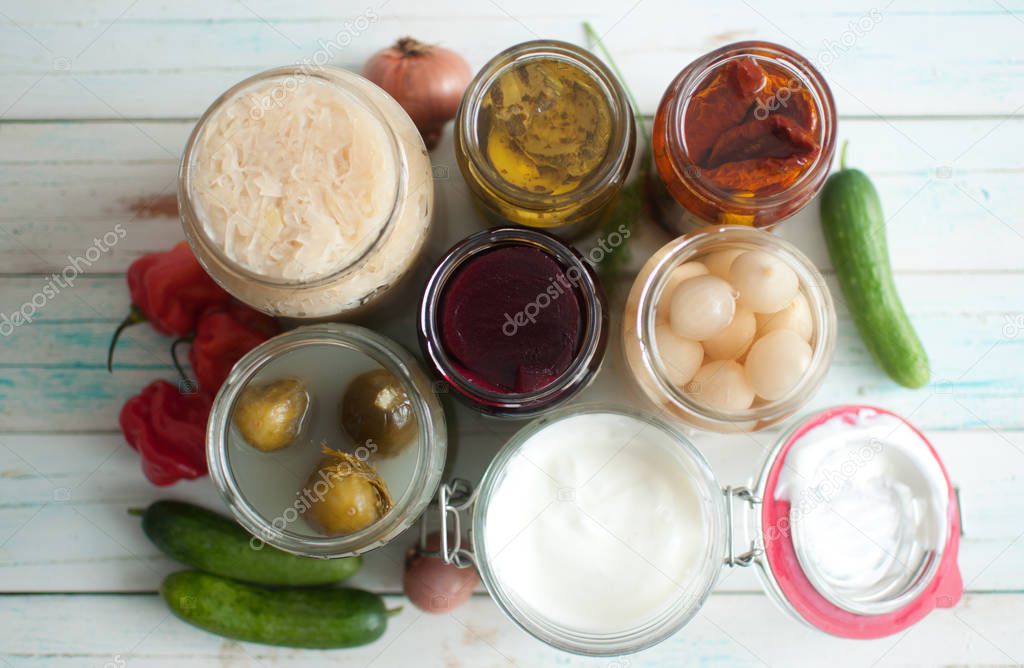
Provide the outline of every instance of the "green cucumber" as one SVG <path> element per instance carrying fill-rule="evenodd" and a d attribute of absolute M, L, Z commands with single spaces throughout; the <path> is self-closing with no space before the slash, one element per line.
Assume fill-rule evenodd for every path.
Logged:
<path fill-rule="evenodd" d="M 853 320 L 864 343 L 880 367 L 896 382 L 911 389 L 927 385 L 930 377 L 930 368 L 927 354 L 909 319 L 895 287 L 887 243 L 885 222 L 878 193 L 867 175 L 858 170 L 845 168 L 845 145 L 839 171 L 830 176 L 823 189 L 821 197 L 821 219 L 825 240 L 841 288 Z"/>
<path fill-rule="evenodd" d="M 342 558 L 329 560 L 293 555 L 259 542 L 232 520 L 204 508 L 186 503 L 166 500 L 153 503 L 143 513 L 142 526 L 146 535 L 162 552 L 172 558 L 195 568 L 234 579 L 266 585 L 305 586 L 326 585 L 344 580 L 351 576 L 361 567 L 361 557 Z"/>
<path fill-rule="evenodd" d="M 161 594 L 173 613 L 188 623 L 220 636 L 250 642 L 288 647 L 322 649 L 353 647 L 367 644 L 379 638 L 386 629 L 389 612 L 380 596 L 361 590 L 346 588 L 300 589 L 284 590 L 264 588 L 197 571 L 183 571 L 168 575 L 161 585 Z"/>

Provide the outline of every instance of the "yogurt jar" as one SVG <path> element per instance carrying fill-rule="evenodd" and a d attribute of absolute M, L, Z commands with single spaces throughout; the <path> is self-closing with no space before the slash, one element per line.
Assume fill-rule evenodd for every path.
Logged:
<path fill-rule="evenodd" d="M 183 229 L 198 260 L 217 282 L 243 302 L 272 315 L 300 319 L 327 319 L 353 315 L 381 299 L 409 272 L 421 252 L 430 227 L 434 193 L 430 161 L 422 139 L 408 115 L 392 97 L 366 79 L 345 70 L 327 67 L 311 73 L 299 68 L 278 68 L 258 74 L 237 84 L 217 99 L 198 121 L 184 151 L 179 172 L 178 199 Z"/>
<path fill-rule="evenodd" d="M 880 408 L 841 406 L 807 417 L 780 439 L 749 487 L 721 487 L 704 458 L 682 433 L 655 416 L 606 406 L 590 405 L 562 409 L 537 420 L 516 434 L 492 461 L 476 490 L 461 480 L 442 486 L 437 497 L 442 525 L 442 555 L 448 563 L 477 568 L 488 591 L 507 616 L 533 636 L 558 649 L 594 657 L 627 654 L 654 645 L 685 626 L 704 605 L 724 565 L 756 568 L 768 594 L 803 623 L 833 635 L 850 638 L 876 638 L 903 631 L 937 607 L 951 607 L 960 599 L 962 584 L 956 562 L 960 533 L 958 498 L 935 452 L 923 435 L 902 419 Z M 835 527 L 837 513 L 855 529 Z M 786 473 L 792 465 L 800 469 L 799 480 Z M 464 545 L 461 529 L 470 526 Z"/>
<path fill-rule="evenodd" d="M 207 457 L 212 480 L 238 522 L 258 540 L 295 554 L 329 558 L 359 554 L 391 541 L 421 515 L 437 490 L 446 457 L 446 430 L 443 410 L 430 381 L 414 359 L 396 343 L 360 326 L 337 324 L 304 326 L 271 339 L 249 352 L 236 365 L 215 398 L 207 428 Z"/>
<path fill-rule="evenodd" d="M 623 346 L 628 371 L 645 397 L 666 414 L 694 428 L 720 432 L 761 430 L 790 416 L 808 401 L 826 376 L 835 345 L 836 317 L 833 302 L 823 277 L 805 255 L 789 243 L 763 231 L 735 226 L 705 229 L 671 241 L 656 252 L 640 270 L 627 299 L 623 324 Z"/>

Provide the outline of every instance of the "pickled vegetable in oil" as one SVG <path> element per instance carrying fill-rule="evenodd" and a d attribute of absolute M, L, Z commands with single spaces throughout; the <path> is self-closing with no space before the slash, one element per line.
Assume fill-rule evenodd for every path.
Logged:
<path fill-rule="evenodd" d="M 486 94 L 481 111 L 481 140 L 487 159 L 500 176 L 512 187 L 540 195 L 556 195 L 572 191 L 600 166 L 608 151 L 612 127 L 610 106 L 597 81 L 577 66 L 554 58 L 538 58 L 514 65 L 500 74 Z"/>

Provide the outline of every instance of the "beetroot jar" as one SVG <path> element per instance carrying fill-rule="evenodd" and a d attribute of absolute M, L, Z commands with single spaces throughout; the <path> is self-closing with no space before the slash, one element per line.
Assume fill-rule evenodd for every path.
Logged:
<path fill-rule="evenodd" d="M 604 298 L 593 270 L 574 249 L 545 232 L 518 228 L 497 228 L 472 235 L 454 246 L 438 263 L 426 285 L 419 316 L 419 336 L 426 360 L 464 402 L 484 413 L 504 417 L 529 417 L 558 406 L 582 390 L 597 372 L 605 350 L 607 323 Z"/>

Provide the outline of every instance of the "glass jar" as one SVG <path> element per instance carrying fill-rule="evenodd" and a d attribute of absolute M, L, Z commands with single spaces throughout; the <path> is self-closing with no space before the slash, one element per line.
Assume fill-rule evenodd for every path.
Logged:
<path fill-rule="evenodd" d="M 430 229 L 434 194 L 430 160 L 421 137 L 407 114 L 393 98 L 368 80 L 342 69 L 285 67 L 266 71 L 240 82 L 221 95 L 199 119 L 186 146 L 179 170 L 178 201 L 184 231 L 199 262 L 220 285 L 246 304 L 277 317 L 318 320 L 352 316 L 377 302 L 407 275 L 420 254 Z M 306 133 L 303 142 L 278 139 Z"/>
<path fill-rule="evenodd" d="M 345 324 L 320 324 L 298 328 L 263 343 L 239 360 L 214 400 L 207 430 L 207 455 L 211 478 L 236 519 L 255 539 L 296 554 L 320 557 L 354 556 L 386 543 L 410 526 L 429 503 L 438 486 L 446 455 L 446 430 L 443 410 L 428 378 L 411 355 L 394 342 L 364 328 Z M 392 501 L 390 509 L 364 528 L 342 535 L 325 535 L 311 509 L 328 498 L 344 478 L 323 474 L 323 462 L 335 461 L 324 448 L 347 454 L 340 473 L 360 472 L 364 477 L 382 480 Z M 238 409 L 247 400 L 247 389 L 259 390 L 283 379 L 300 381 L 307 398 L 307 413 L 289 445 L 272 451 L 260 450 L 247 441 Z M 378 434 L 355 433 L 346 406 L 367 406 L 352 393 L 371 374 L 384 374 L 394 386 L 387 396 L 406 395 L 401 404 L 403 420 L 413 429 L 403 434 L 403 440 L 390 442 Z M 363 425 L 375 423 L 366 411 Z"/>
<path fill-rule="evenodd" d="M 652 132 L 654 166 L 647 186 L 649 207 L 654 218 L 677 235 L 706 225 L 743 225 L 769 228 L 803 208 L 823 185 L 831 166 L 835 145 L 836 118 L 832 94 L 823 77 L 806 58 L 785 47 L 767 42 L 751 41 L 726 45 L 693 61 L 671 82 L 656 111 Z M 718 105 L 706 97 L 713 86 L 742 81 L 748 88 Z"/>
<path fill-rule="evenodd" d="M 566 42 L 540 40 L 518 44 L 498 54 L 482 68 L 466 89 L 455 120 L 455 152 L 462 175 L 482 206 L 500 221 L 509 221 L 531 227 L 557 229 L 562 236 L 580 233 L 612 201 L 624 183 L 633 161 L 637 133 L 630 103 L 619 81 L 603 62 L 588 51 Z"/>
<path fill-rule="evenodd" d="M 932 445 L 911 424 L 886 410 L 865 406 L 840 406 L 806 417 L 779 439 L 748 486 L 722 487 L 701 454 L 680 431 L 649 415 L 603 405 L 569 407 L 538 419 L 516 434 L 493 459 L 477 488 L 459 479 L 440 487 L 436 515 L 441 524 L 441 558 L 460 567 L 476 567 L 487 590 L 506 616 L 534 637 L 555 648 L 583 655 L 604 656 L 632 653 L 660 642 L 687 624 L 702 609 L 724 565 L 730 567 L 754 567 L 767 593 L 780 607 L 808 626 L 840 638 L 881 638 L 906 630 L 936 608 L 954 607 L 962 595 L 963 585 L 957 563 L 961 526 L 959 497 Z M 668 604 L 648 611 L 645 621 L 626 627 L 582 630 L 552 617 L 559 604 L 579 606 L 588 617 L 595 609 L 594 588 L 615 585 L 592 573 L 606 555 L 596 546 L 604 532 L 628 550 L 651 542 L 669 552 L 680 538 L 695 548 L 687 577 L 672 580 L 677 586 Z M 569 466 L 551 467 L 533 454 L 545 432 L 564 440 L 566 431 L 599 440 L 606 430 L 587 430 L 580 419 L 610 417 L 642 424 L 599 471 L 619 465 L 635 473 L 632 459 L 664 437 L 673 457 L 653 463 L 652 476 L 682 474 L 693 492 L 690 509 L 642 498 L 664 480 L 641 480 L 614 495 L 617 503 L 636 495 L 628 509 L 638 522 L 622 530 L 582 493 L 593 477 L 587 472 L 586 446 L 578 449 Z M 833 560 L 815 567 L 837 566 L 847 570 L 848 596 L 835 603 L 828 588 L 818 589 L 797 553 L 823 549 Z M 841 511 L 857 532 L 852 545 L 827 545 L 831 536 L 798 530 L 801 516 L 813 515 L 817 505 L 829 512 Z M 791 500 L 780 475 L 794 465 L 812 481 L 830 477 L 845 483 L 826 490 L 806 490 L 818 494 L 817 501 Z M 643 514 L 649 506 L 664 521 L 678 512 L 689 512 L 703 524 L 680 537 L 672 529 L 646 531 Z M 522 504 L 526 526 L 494 551 L 492 533 L 509 534 L 509 527 L 492 524 L 508 504 Z M 527 585 L 501 558 L 509 554 L 554 578 L 552 592 Z M 579 522 L 601 529 L 576 538 L 572 524 L 558 525 L 564 509 L 579 505 Z M 897 510 L 887 499 L 862 495 L 865 490 L 909 489 Z M 652 580 L 614 599 L 625 609 L 657 583 Z M 537 490 L 524 497 L 515 493 L 525 470 L 538 480 Z M 842 553 L 843 546 L 857 551 L 858 556 L 881 553 L 884 565 L 851 559 Z M 913 549 L 884 554 L 870 541 L 884 539 Z M 854 457 L 851 465 L 821 455 L 841 451 Z M 908 512 L 904 522 L 888 523 L 885 514 Z M 862 594 L 855 611 L 842 607 Z M 560 578 L 549 571 L 564 568 L 567 572 Z M 532 551 L 519 556 L 525 543 Z"/>
<path fill-rule="evenodd" d="M 605 300 L 595 272 L 576 250 L 550 235 L 536 230 L 506 227 L 479 232 L 456 244 L 440 259 L 427 282 L 419 310 L 419 338 L 425 359 L 463 402 L 488 415 L 515 418 L 530 416 L 550 409 L 574 397 L 592 381 L 600 366 L 606 346 L 608 321 Z"/>
<path fill-rule="evenodd" d="M 706 229 L 677 238 L 658 250 L 644 265 L 635 280 L 626 302 L 623 326 L 623 347 L 629 373 L 636 381 L 644 396 L 667 414 L 694 428 L 720 432 L 753 431 L 768 427 L 793 414 L 810 399 L 826 375 L 834 350 L 837 324 L 833 301 L 822 276 L 806 256 L 789 243 L 757 229 L 738 226 Z M 677 333 L 671 321 L 672 298 L 683 277 L 711 277 L 729 282 L 732 261 L 748 250 L 766 254 L 759 257 L 780 263 L 777 270 L 795 273 L 796 295 L 787 307 L 775 313 L 749 313 L 740 294 L 733 319 L 747 318 L 750 326 L 744 338 L 731 350 L 710 346 L 713 340 L 676 342 L 668 338 Z M 795 330 L 807 344 L 796 343 L 806 367 L 797 379 L 792 379 L 782 395 L 764 399 L 750 385 L 749 353 L 763 337 L 779 330 Z M 743 405 L 726 405 L 714 391 L 733 391 L 733 384 L 724 389 L 715 384 L 725 382 L 740 384 L 739 391 L 750 399 Z M 665 351 L 658 345 L 656 332 L 663 332 Z M 688 349 L 668 348 L 670 344 L 687 345 Z M 673 355 L 671 364 L 666 362 L 665 354 Z"/>

